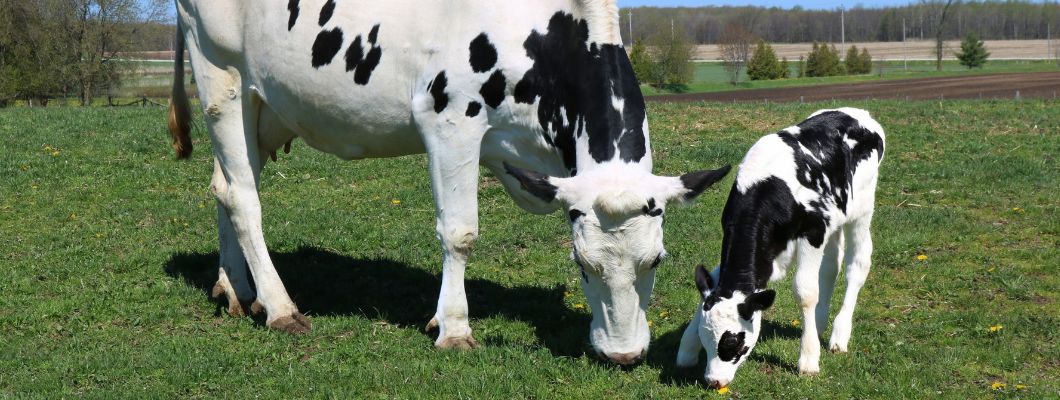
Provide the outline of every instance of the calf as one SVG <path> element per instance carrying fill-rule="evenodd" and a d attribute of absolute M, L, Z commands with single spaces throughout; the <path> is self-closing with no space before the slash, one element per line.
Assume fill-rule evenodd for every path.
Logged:
<path fill-rule="evenodd" d="M 820 110 L 801 123 L 760 139 L 749 151 L 740 167 L 723 213 L 723 240 L 720 265 L 710 273 L 701 266 L 696 270 L 696 284 L 703 300 L 683 335 L 676 362 L 680 367 L 697 364 L 700 347 L 705 349 L 709 359 L 705 374 L 706 383 L 715 388 L 726 387 L 732 380 L 736 370 L 756 343 L 761 331 L 761 312 L 773 304 L 775 292 L 767 288 L 767 282 L 781 279 L 794 259 L 798 265 L 794 280 L 794 294 L 804 322 L 799 363 L 799 373 L 812 375 L 819 372 L 820 335 L 827 327 L 830 300 L 839 270 L 838 260 L 842 256 L 846 269 L 847 288 L 841 309 L 835 318 L 829 346 L 833 352 L 847 352 L 852 326 L 852 316 L 858 294 L 869 272 L 872 247 L 870 232 L 878 170 L 884 151 L 884 131 L 863 109 Z"/>

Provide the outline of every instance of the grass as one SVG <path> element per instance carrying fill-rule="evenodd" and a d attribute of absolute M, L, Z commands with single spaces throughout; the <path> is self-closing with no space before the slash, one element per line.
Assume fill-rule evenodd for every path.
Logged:
<path fill-rule="evenodd" d="M 1060 186 L 1060 137 L 1055 130 L 1060 108 L 1057 102 L 871 102 L 849 103 L 872 111 L 888 131 L 888 152 L 882 168 L 875 225 L 874 269 L 859 303 L 850 355 L 822 355 L 822 376 L 797 376 L 798 329 L 788 280 L 774 285 L 782 295 L 765 317 L 766 333 L 725 397 L 696 384 L 702 365 L 687 373 L 672 366 L 680 333 L 697 303 L 691 272 L 697 263 L 714 263 L 718 256 L 720 213 L 731 176 L 691 206 L 669 210 L 666 243 L 672 258 L 661 266 L 649 313 L 654 338 L 647 362 L 627 370 L 599 363 L 586 354 L 588 321 L 576 267 L 568 261 L 569 233 L 564 216 L 535 217 L 518 210 L 492 178 L 483 177 L 481 195 L 482 235 L 467 271 L 473 330 L 482 347 L 468 352 L 438 352 L 421 329 L 434 310 L 441 256 L 433 232 L 433 211 L 423 156 L 346 163 L 295 142 L 293 153 L 268 166 L 262 177 L 265 234 L 288 289 L 315 325 L 312 333 L 296 337 L 270 332 L 251 320 L 223 316 L 205 293 L 216 276 L 215 208 L 207 189 L 211 149 L 197 119 L 195 155 L 188 163 L 171 160 L 162 108 L 17 108 L 0 110 L 0 128 L 5 156 L 0 159 L 0 227 L 4 244 L 0 254 L 0 397 L 126 397 L 591 398 L 1042 398 L 1057 397 L 1059 373 L 1060 211 L 1055 189 Z M 796 122 L 826 104 L 650 104 L 657 172 L 671 174 L 736 162 L 757 137 Z"/>
<path fill-rule="evenodd" d="M 679 93 L 689 93 L 712 92 L 748 89 L 757 89 L 790 87 L 900 79 L 967 75 L 974 74 L 1043 72 L 1048 71 L 1060 71 L 1055 61 L 1051 60 L 995 60 L 987 62 L 983 67 L 971 70 L 952 60 L 945 60 L 943 64 L 943 71 L 936 71 L 934 61 L 886 61 L 883 76 L 879 76 L 879 68 L 875 63 L 872 74 L 863 75 L 805 78 L 796 78 L 766 81 L 750 81 L 745 71 L 741 72 L 740 84 L 730 85 L 728 76 L 721 64 L 714 62 L 695 62 L 695 70 L 692 82 L 685 86 L 677 88 L 658 88 L 647 85 L 641 85 L 645 95 Z M 795 61 L 791 61 L 791 76 L 797 76 Z"/>

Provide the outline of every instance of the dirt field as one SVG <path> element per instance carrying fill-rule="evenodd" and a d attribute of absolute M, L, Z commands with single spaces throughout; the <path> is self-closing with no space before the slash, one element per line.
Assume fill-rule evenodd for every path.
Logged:
<path fill-rule="evenodd" d="M 722 92 L 648 96 L 648 101 L 665 102 L 716 101 L 765 101 L 776 102 L 821 101 L 836 99 L 886 99 L 891 98 L 917 100 L 971 98 L 996 99 L 1013 99 L 1018 91 L 1020 98 L 1056 98 L 1060 93 L 1060 72 L 1047 72 L 1043 73 L 1002 74 L 913 79 L 770 89 L 740 90 Z"/>
<path fill-rule="evenodd" d="M 935 42 L 929 40 L 921 41 L 910 40 L 906 42 L 866 42 L 862 43 L 848 42 L 845 47 L 835 43 L 842 56 L 850 45 L 856 45 L 860 48 L 867 48 L 874 59 L 899 60 L 934 59 L 933 47 Z M 992 59 L 1052 59 L 1056 57 L 1060 40 L 1054 40 L 1050 42 L 1046 40 L 997 40 L 983 42 L 990 53 Z M 779 57 L 786 57 L 790 60 L 797 60 L 800 55 L 806 55 L 811 49 L 812 43 L 784 44 L 771 44 Z M 720 61 L 720 53 L 717 45 L 698 45 L 693 59 L 704 61 Z M 955 59 L 954 53 L 960 49 L 960 41 L 947 41 L 944 45 L 944 59 Z"/>

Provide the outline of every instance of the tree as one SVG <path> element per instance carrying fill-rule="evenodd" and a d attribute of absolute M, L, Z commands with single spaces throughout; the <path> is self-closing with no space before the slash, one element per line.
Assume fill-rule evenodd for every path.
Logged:
<path fill-rule="evenodd" d="M 821 77 L 843 75 L 845 69 L 840 61 L 837 50 L 834 45 L 818 44 L 815 42 L 810 53 L 807 57 L 807 63 L 805 73 L 807 77 Z"/>
<path fill-rule="evenodd" d="M 763 40 L 759 40 L 747 67 L 747 71 L 748 77 L 752 80 L 769 80 L 778 79 L 786 75 L 786 71 L 782 70 L 781 66 L 772 47 Z"/>
<path fill-rule="evenodd" d="M 641 68 L 644 74 L 648 77 L 647 82 L 655 86 L 667 86 L 676 87 L 687 85 L 692 79 L 694 71 L 693 66 L 690 61 L 695 48 L 685 36 L 684 32 L 679 27 L 674 29 L 654 29 L 652 35 L 648 37 L 648 41 L 644 53 L 648 61 L 641 63 Z"/>
<path fill-rule="evenodd" d="M 729 24 L 720 38 L 718 44 L 723 62 L 722 62 L 731 83 L 735 85 L 739 82 L 740 74 L 749 59 L 750 51 L 753 41 L 753 37 L 750 32 L 738 25 L 734 24 Z"/>
<path fill-rule="evenodd" d="M 861 69 L 860 64 L 859 54 L 856 45 L 852 45 L 848 50 L 845 57 L 844 62 L 846 70 L 850 75 L 860 74 Z"/>
<path fill-rule="evenodd" d="M 790 65 L 787 57 L 783 57 L 780 63 L 779 73 L 777 77 L 779 79 L 785 79 L 789 77 L 790 73 Z"/>
<path fill-rule="evenodd" d="M 797 63 L 796 74 L 796 78 L 802 78 L 806 76 L 806 62 L 804 56 L 800 55 Z"/>
<path fill-rule="evenodd" d="M 655 71 L 655 66 L 651 57 L 648 53 L 647 48 L 643 40 L 634 40 L 630 55 L 630 61 L 635 74 L 640 82 L 649 84 L 657 82 Z"/>
<path fill-rule="evenodd" d="M 986 51 L 983 41 L 978 38 L 974 33 L 969 33 L 964 39 L 961 44 L 961 50 L 956 56 L 961 65 L 968 67 L 970 69 L 980 67 L 985 64 L 990 53 Z"/>
<path fill-rule="evenodd" d="M 927 5 L 931 8 L 936 11 L 941 8 L 940 16 L 935 21 L 934 27 L 935 45 L 934 51 L 936 56 L 936 71 L 942 71 L 943 47 L 943 35 L 946 27 L 946 23 L 953 0 L 947 0 L 944 4 L 939 0 L 921 0 L 923 4 Z"/>
<path fill-rule="evenodd" d="M 863 48 L 858 58 L 860 63 L 860 69 L 859 73 L 863 74 L 867 74 L 871 73 L 872 69 L 872 57 L 869 52 L 867 48 Z"/>

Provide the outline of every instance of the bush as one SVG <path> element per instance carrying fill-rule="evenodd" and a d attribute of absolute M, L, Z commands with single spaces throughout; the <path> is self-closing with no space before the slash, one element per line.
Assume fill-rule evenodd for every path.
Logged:
<path fill-rule="evenodd" d="M 871 72 L 872 68 L 872 61 L 871 56 L 864 47 L 859 54 L 856 45 L 852 45 L 848 50 L 844 61 L 844 65 L 847 73 L 852 75 L 867 74 Z"/>
<path fill-rule="evenodd" d="M 969 69 L 979 67 L 985 64 L 990 53 L 986 51 L 983 41 L 978 38 L 973 32 L 965 37 L 961 44 L 961 52 L 956 55 L 961 65 L 967 66 Z"/>
<path fill-rule="evenodd" d="M 838 52 L 834 45 L 831 46 L 814 42 L 811 52 L 807 57 L 805 75 L 809 77 L 821 77 L 841 75 L 846 71 L 838 56 Z"/>
<path fill-rule="evenodd" d="M 759 40 L 747 68 L 748 77 L 752 80 L 772 80 L 786 77 L 786 67 L 781 65 L 777 58 L 775 53 L 771 46 L 763 40 Z"/>

